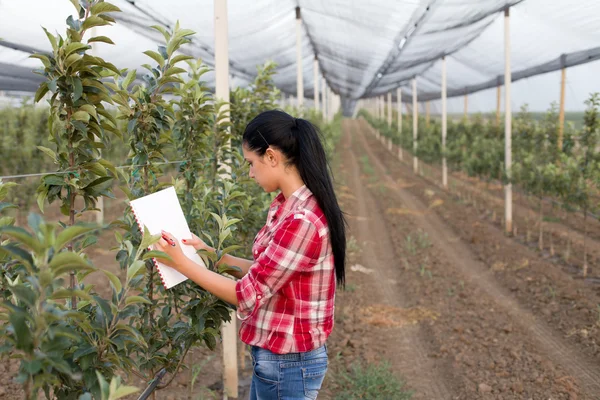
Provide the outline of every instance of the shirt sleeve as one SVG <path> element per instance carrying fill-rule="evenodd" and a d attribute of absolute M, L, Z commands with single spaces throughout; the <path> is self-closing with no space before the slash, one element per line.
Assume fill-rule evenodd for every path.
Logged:
<path fill-rule="evenodd" d="M 307 269 L 316 263 L 320 254 L 322 241 L 314 224 L 310 222 L 302 215 L 297 214 L 284 221 L 274 234 L 272 239 L 265 251 L 258 257 L 245 276 L 236 282 L 236 294 L 238 302 L 237 316 L 241 320 L 246 320 L 294 277 L 298 273 Z"/>

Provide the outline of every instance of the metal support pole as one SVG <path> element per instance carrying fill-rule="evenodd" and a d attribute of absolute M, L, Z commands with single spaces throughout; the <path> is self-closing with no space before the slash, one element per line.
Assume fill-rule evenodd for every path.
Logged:
<path fill-rule="evenodd" d="M 467 120 L 468 120 L 468 95 L 469 94 L 465 93 L 464 98 L 464 119 Z"/>
<path fill-rule="evenodd" d="M 99 196 L 95 207 L 99 210 L 96 214 L 96 220 L 97 224 L 102 225 L 104 222 L 104 196 Z M 97 42 L 93 42 L 89 45 L 91 45 L 90 55 L 95 56 L 97 49 Z M 90 37 L 97 37 L 96 27 L 92 27 L 90 33 Z M 102 150 L 99 150 L 100 156 L 102 155 Z M 100 141 L 100 139 L 96 138 L 95 141 Z M 0 95 L 1 97 L 1 92 Z"/>
<path fill-rule="evenodd" d="M 501 89 L 500 78 L 498 78 L 497 89 L 497 100 L 496 119 L 496 124 L 499 128 L 500 125 L 501 117 Z"/>
<path fill-rule="evenodd" d="M 318 60 L 317 56 L 315 56 L 313 64 L 314 70 L 313 88 L 314 94 L 314 102 L 315 110 L 318 114 L 320 112 L 319 95 L 319 67 Z"/>
<path fill-rule="evenodd" d="M 512 135 L 511 126 L 512 122 L 511 105 L 511 83 L 512 77 L 511 73 L 510 52 L 510 8 L 507 7 L 505 11 L 505 161 L 506 175 L 509 180 L 505 186 L 505 231 L 508 235 L 512 235 L 512 185 L 510 182 L 511 178 L 512 154 Z"/>
<path fill-rule="evenodd" d="M 215 93 L 216 100 L 224 102 L 222 106 L 229 116 L 229 99 L 230 101 L 229 74 L 228 37 L 228 19 L 227 0 L 214 1 L 215 35 L 215 78 L 216 82 Z M 231 309 L 230 313 L 231 321 L 228 323 L 223 323 L 221 327 L 223 347 L 223 360 L 224 398 L 232 397 L 237 399 L 238 395 L 238 369 L 236 315 L 235 311 Z M 230 118 L 225 118 L 221 123 L 228 123 Z"/>
<path fill-rule="evenodd" d="M 447 125 L 447 75 L 446 60 L 444 56 L 442 59 L 442 87 L 441 91 L 442 113 L 442 164 L 443 174 L 442 179 L 443 187 L 446 188 L 448 187 L 448 179 L 446 151 Z"/>
<path fill-rule="evenodd" d="M 300 7 L 296 7 L 296 41 L 297 75 L 297 90 L 298 108 L 301 113 L 304 103 L 303 71 L 302 54 L 302 25 Z"/>
<path fill-rule="evenodd" d="M 413 103 L 413 169 L 415 174 L 419 173 L 418 172 L 418 160 L 417 156 L 418 144 L 418 115 L 417 92 L 417 87 L 416 76 L 412 81 Z"/>
<path fill-rule="evenodd" d="M 563 53 L 561 56 L 562 71 L 561 69 L 561 86 L 560 99 L 559 118 L 558 135 L 557 146 L 559 151 L 562 152 L 563 146 L 564 125 L 565 115 L 565 96 L 566 74 L 566 57 Z"/>
<path fill-rule="evenodd" d="M 387 119 L 388 127 L 391 128 L 392 124 L 392 93 L 390 92 L 388 92 L 387 97 Z"/>
<path fill-rule="evenodd" d="M 398 119 L 398 123 L 399 147 L 399 152 L 398 156 L 401 161 L 403 160 L 402 137 L 402 92 L 401 88 L 397 88 L 397 107 Z"/>

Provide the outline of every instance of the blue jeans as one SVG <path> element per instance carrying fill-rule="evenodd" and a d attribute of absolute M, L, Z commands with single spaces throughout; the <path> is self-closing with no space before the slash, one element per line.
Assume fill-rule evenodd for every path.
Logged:
<path fill-rule="evenodd" d="M 328 365 L 327 347 L 325 345 L 317 349 L 303 353 L 277 354 L 262 348 L 252 346 L 253 374 L 250 391 L 250 400 L 312 400 L 316 399 L 326 373 Z"/>

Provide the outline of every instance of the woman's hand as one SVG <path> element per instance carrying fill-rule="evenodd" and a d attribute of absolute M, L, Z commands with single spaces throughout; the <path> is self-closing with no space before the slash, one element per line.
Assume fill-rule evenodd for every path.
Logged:
<path fill-rule="evenodd" d="M 188 258 L 183 252 L 177 240 L 169 233 L 161 230 L 162 238 L 154 245 L 155 249 L 163 252 L 167 254 L 171 259 L 171 260 L 156 257 L 160 262 L 173 268 L 179 271 L 180 268 Z"/>
<path fill-rule="evenodd" d="M 204 241 L 194 234 L 192 234 L 192 239 L 182 239 L 182 242 L 186 245 L 193 246 L 195 250 L 199 251 L 200 250 L 206 250 L 210 252 L 214 252 L 216 250 L 215 249 L 207 245 Z"/>

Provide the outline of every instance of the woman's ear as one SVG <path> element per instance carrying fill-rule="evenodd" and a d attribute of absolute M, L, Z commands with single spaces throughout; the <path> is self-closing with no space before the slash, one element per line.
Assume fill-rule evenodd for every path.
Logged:
<path fill-rule="evenodd" d="M 266 150 L 265 155 L 265 160 L 270 166 L 275 167 L 279 163 L 280 153 L 276 151 L 270 147 Z"/>

